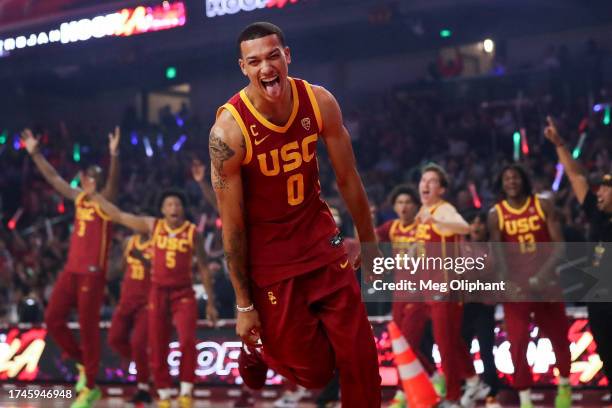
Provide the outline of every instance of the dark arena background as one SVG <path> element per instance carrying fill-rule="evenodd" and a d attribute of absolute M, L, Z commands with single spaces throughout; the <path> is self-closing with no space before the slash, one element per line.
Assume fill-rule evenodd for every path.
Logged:
<path fill-rule="evenodd" d="M 62 197 L 42 178 L 19 135 L 24 128 L 32 128 L 44 156 L 72 187 L 79 186 L 79 172 L 94 163 L 109 168 L 108 134 L 117 124 L 121 130 L 121 169 L 118 206 L 133 213 L 150 212 L 159 191 L 177 186 L 187 193 L 189 217 L 203 238 L 220 318 L 215 328 L 205 318 L 208 297 L 197 273 L 193 273 L 198 309 L 196 384 L 193 393 L 195 407 L 340 407 L 337 397 L 321 403 L 320 390 L 308 390 L 296 405 L 274 405 L 289 388 L 280 375 L 270 370 L 265 388 L 252 394 L 256 401 L 242 405 L 244 387 L 237 363 L 241 345 L 235 330 L 235 299 L 223 252 L 220 215 L 191 176 L 191 162 L 196 158 L 207 164 L 206 179 L 210 176 L 209 133 L 218 108 L 247 83 L 237 64 L 236 36 L 249 23 L 269 20 L 283 29 L 292 55 L 289 74 L 331 90 L 341 107 L 376 226 L 397 217 L 388 195 L 398 183 L 418 187 L 421 166 L 434 161 L 446 169 L 450 182 L 445 196 L 467 220 L 489 211 L 498 199 L 494 179 L 506 164 L 518 162 L 529 172 L 534 191 L 551 200 L 557 212 L 566 242 L 588 242 L 591 230 L 553 146 L 544 136 L 547 115 L 553 116 L 574 158 L 581 162 L 591 183 L 612 171 L 612 2 L 608 0 L 173 0 L 162 1 L 0 0 L 0 407 L 69 407 L 73 400 L 77 369 L 48 334 L 43 318 L 54 284 L 66 261 L 75 212 L 74 203 Z M 100 331 L 102 350 L 97 382 L 104 393 L 97 407 L 124 407 L 136 389 L 135 364 L 122 358 L 108 346 L 107 333 L 118 302 L 123 271 L 121 244 L 131 233 L 118 225 L 112 232 Z M 608 383 L 592 332 L 585 303 L 567 302 L 573 407 L 604 407 L 611 404 Z M 559 375 L 551 341 L 531 323 L 527 359 L 535 381 L 531 394 L 536 407 L 554 407 Z M 388 328 L 392 306 L 391 300 L 365 303 L 375 335 L 383 388 L 383 407 L 389 407 L 399 384 Z M 519 407 L 502 305 L 496 305 L 494 359 L 501 388 L 497 399 L 503 407 Z M 355 238 L 354 224 L 339 191 L 323 142 L 318 145 L 321 194 L 332 209 L 346 242 Z M 171 375 L 178 385 L 179 344 L 173 334 L 168 360 Z M 484 372 L 478 340 L 468 343 L 477 374 Z M 44 398 L 41 391 L 72 391 L 71 397 Z M 77 313 L 70 316 L 69 328 L 79 336 Z M 440 353 L 434 344 L 430 354 L 440 370 Z"/>

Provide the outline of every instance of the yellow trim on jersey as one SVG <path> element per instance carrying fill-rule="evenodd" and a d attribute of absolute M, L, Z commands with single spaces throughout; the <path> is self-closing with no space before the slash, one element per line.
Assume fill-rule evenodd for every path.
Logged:
<path fill-rule="evenodd" d="M 83 200 L 86 195 L 87 194 L 83 191 L 79 193 L 75 199 L 75 205 L 81 205 Z"/>
<path fill-rule="evenodd" d="M 103 211 L 100 206 L 97 202 L 91 202 L 95 211 L 103 220 L 108 221 L 112 221 L 110 217 L 105 213 Z"/>
<path fill-rule="evenodd" d="M 311 86 L 307 81 L 303 80 L 304 84 L 312 106 L 320 133 L 323 131 L 323 125 L 322 118 L 319 106 Z"/>
<path fill-rule="evenodd" d="M 292 124 L 297 114 L 299 107 L 299 97 L 295 83 L 293 79 L 289 77 L 288 79 L 290 82 L 292 90 L 293 104 L 293 108 L 290 116 L 287 122 L 284 126 L 279 126 L 274 124 L 270 122 L 260 113 L 256 109 L 249 99 L 244 89 L 240 91 L 240 96 L 242 100 L 250 111 L 261 124 L 273 131 L 279 133 L 286 133 L 286 132 Z"/>
<path fill-rule="evenodd" d="M 415 222 L 412 223 L 406 226 L 402 226 L 401 223 L 402 222 L 398 220 L 398 227 L 400 231 L 400 232 L 404 233 L 408 232 L 414 228 L 416 224 Z"/>
<path fill-rule="evenodd" d="M 188 239 L 191 245 L 193 245 L 195 244 L 194 237 L 195 225 L 191 224 L 191 228 L 189 230 L 188 235 Z"/>
<path fill-rule="evenodd" d="M 251 161 L 252 155 L 252 146 L 248 131 L 245 124 L 240 115 L 234 106 L 229 103 L 226 103 L 218 109 L 217 114 L 217 118 L 223 109 L 226 109 L 232 116 L 239 126 L 241 130 L 245 143 L 246 153 L 245 151 L 245 156 L 242 162 L 242 165 L 247 165 Z"/>
<path fill-rule="evenodd" d="M 400 221 L 397 219 L 393 221 L 390 227 L 389 232 L 388 234 L 391 241 L 393 241 L 393 237 L 395 233 L 396 228 Z"/>
<path fill-rule="evenodd" d="M 498 227 L 500 231 L 503 231 L 504 227 L 504 218 L 503 211 L 500 205 L 501 204 L 495 204 L 495 209 L 497 213 L 498 219 Z"/>
<path fill-rule="evenodd" d="M 165 221 L 166 220 L 162 220 L 164 229 L 170 234 L 178 235 L 191 225 L 193 225 L 188 221 L 186 219 L 182 225 L 177 228 L 173 230 Z"/>
<path fill-rule="evenodd" d="M 536 194 L 535 196 L 534 194 L 534 202 L 537 213 L 539 214 L 542 219 L 542 220 L 546 221 L 546 216 L 541 206 L 541 204 L 539 199 Z"/>
<path fill-rule="evenodd" d="M 135 235 L 132 235 L 128 240 L 125 246 L 123 253 L 124 258 L 126 259 L 128 258 L 132 248 L 134 239 L 135 239 Z"/>
<path fill-rule="evenodd" d="M 141 239 L 142 235 L 138 234 L 133 236 L 134 240 L 134 244 L 136 248 L 140 251 L 144 250 L 151 244 L 152 240 L 152 239 L 146 240 L 148 241 L 142 242 Z"/>
<path fill-rule="evenodd" d="M 521 215 L 528 208 L 531 203 L 531 196 L 529 196 L 526 201 L 524 205 L 520 208 L 519 209 L 515 209 L 508 204 L 507 200 L 503 200 L 501 204 L 507 211 L 515 215 Z"/>

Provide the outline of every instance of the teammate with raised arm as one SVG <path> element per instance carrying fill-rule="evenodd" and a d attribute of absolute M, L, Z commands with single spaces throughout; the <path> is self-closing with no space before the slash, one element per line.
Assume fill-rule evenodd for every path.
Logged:
<path fill-rule="evenodd" d="M 354 408 L 379 408 L 381 403 L 380 380 L 375 343 L 353 268 L 348 259 L 341 238 L 327 204 L 321 199 L 316 150 L 317 142 L 321 137 L 327 149 L 340 191 L 353 218 L 361 243 L 375 245 L 376 241 L 366 194 L 357 170 L 349 135 L 343 124 L 341 111 L 334 97 L 325 89 L 287 75 L 291 56 L 281 29 L 269 23 L 259 23 L 247 26 L 238 37 L 239 66 L 250 83 L 218 110 L 217 119 L 210 133 L 211 176 L 222 218 L 224 247 L 237 302 L 237 333 L 245 343 L 239 359 L 239 370 L 246 384 L 255 390 L 264 386 L 268 366 L 293 382 L 309 388 L 323 388 L 338 368 L 340 375 L 343 406 Z"/>
<path fill-rule="evenodd" d="M 137 232 L 151 236 L 153 257 L 149 298 L 149 340 L 151 368 L 153 372 L 154 383 L 159 395 L 158 407 L 167 408 L 171 407 L 171 379 L 167 360 L 172 324 L 176 326 L 180 347 L 181 357 L 179 378 L 180 382 L 179 408 L 191 408 L 193 404 L 192 394 L 197 361 L 196 344 L 197 305 L 193 288 L 192 269 L 194 255 L 208 297 L 206 313 L 208 318 L 215 324 L 218 315 L 215 305 L 212 279 L 207 266 L 202 238 L 196 231 L 196 226 L 187 220 L 185 215 L 186 199 L 180 191 L 167 190 L 161 194 L 158 204 L 162 217 L 140 216 L 124 212 L 95 192 L 91 196 L 111 218 L 115 222 L 123 225 Z"/>
<path fill-rule="evenodd" d="M 100 309 L 103 300 L 106 282 L 107 259 L 111 236 L 111 224 L 109 216 L 103 212 L 98 204 L 89 200 L 81 188 L 74 188 L 62 178 L 41 153 L 38 140 L 29 129 L 25 129 L 21 135 L 27 150 L 38 169 L 47 182 L 64 197 L 75 202 L 75 217 L 67 261 L 55 284 L 45 312 L 45 322 L 49 333 L 64 353 L 76 361 L 79 373 L 76 389 L 79 394 L 71 408 L 88 408 L 101 398 L 101 392 L 94 382 L 99 369 L 101 348 L 99 327 Z M 109 134 L 110 171 L 105 185 L 102 168 L 92 165 L 79 175 L 82 188 L 95 191 L 104 185 L 100 195 L 113 202 L 117 198 L 119 175 L 119 151 L 120 129 L 116 127 L 113 134 Z M 73 308 L 77 309 L 80 332 L 80 341 L 76 340 L 66 323 Z"/>

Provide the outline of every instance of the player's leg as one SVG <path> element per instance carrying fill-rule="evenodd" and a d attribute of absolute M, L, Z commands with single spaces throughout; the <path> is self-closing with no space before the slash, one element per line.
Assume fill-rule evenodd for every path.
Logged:
<path fill-rule="evenodd" d="M 410 303 L 402 302 L 394 306 L 395 312 L 393 318 L 406 340 L 421 363 L 426 372 L 431 376 L 436 370 L 429 357 L 425 356 L 421 347 L 427 324 L 430 319 L 430 314 L 428 305 L 423 302 L 418 302 Z M 398 309 L 401 308 L 401 314 Z"/>
<path fill-rule="evenodd" d="M 76 275 L 68 271 L 61 271 L 55 283 L 51 296 L 45 312 L 45 324 L 50 335 L 66 355 L 80 363 L 84 362 L 83 361 L 81 349 L 72 332 L 67 326 L 67 322 L 70 312 L 77 304 L 77 290 Z"/>
<path fill-rule="evenodd" d="M 557 302 L 547 303 L 538 303 L 534 305 L 534 320 L 544 335 L 550 339 L 556 359 L 556 365 L 559 371 L 559 386 L 555 406 L 558 408 L 571 406 L 571 389 L 569 381 L 571 363 L 570 344 L 568 337 L 569 327 L 569 323 L 564 304 Z"/>
<path fill-rule="evenodd" d="M 177 330 L 179 345 L 179 349 L 181 353 L 179 381 L 180 379 L 180 390 L 179 403 L 181 408 L 190 406 L 195 378 L 195 371 L 197 362 L 196 347 L 196 326 L 198 313 L 195 294 L 191 286 L 184 289 L 175 290 L 171 295 L 171 310 L 173 323 Z"/>
<path fill-rule="evenodd" d="M 591 302 L 587 304 L 589 319 L 589 324 L 593 334 L 597 347 L 597 351 L 603 363 L 603 368 L 607 378 L 612 378 L 612 331 L 609 329 L 610 321 L 612 321 L 612 303 L 605 302 Z M 608 389 L 612 394 L 612 381 L 608 381 Z"/>
<path fill-rule="evenodd" d="M 378 357 L 372 329 L 362 300 L 359 286 L 351 266 L 343 270 L 339 261 L 322 270 L 304 277 L 301 287 L 307 293 L 310 309 L 317 314 L 325 329 L 325 334 L 331 343 L 335 354 L 337 368 L 340 374 L 341 396 L 342 406 L 360 408 L 378 408 L 381 404 L 381 378 L 379 374 Z"/>
<path fill-rule="evenodd" d="M 129 305 L 121 299 L 112 317 L 110 328 L 108 332 L 108 340 L 109 346 L 125 359 L 131 360 L 132 356 L 132 349 L 130 343 L 130 339 L 134 322 L 133 315 L 129 311 Z"/>
<path fill-rule="evenodd" d="M 101 348 L 99 323 L 100 321 L 100 308 L 102 304 L 104 296 L 105 282 L 104 276 L 100 273 L 79 275 L 78 280 L 78 314 L 80 328 L 81 348 L 83 352 L 83 357 L 87 378 L 87 387 L 92 388 L 95 384 L 95 379 L 99 370 Z"/>
<path fill-rule="evenodd" d="M 150 366 L 153 376 L 154 384 L 159 394 L 161 400 L 170 401 L 170 395 L 171 379 L 167 359 L 170 337 L 172 330 L 170 314 L 170 307 L 167 289 L 151 286 L 149 297 L 149 307 L 148 314 L 149 332 L 155 334 L 148 337 L 149 341 L 150 359 Z"/>
<path fill-rule="evenodd" d="M 146 304 L 141 306 L 134 312 L 132 333 L 130 340 L 130 348 L 132 352 L 132 357 L 135 363 L 137 372 L 136 380 L 140 384 L 148 384 L 150 380 L 149 355 L 148 350 L 148 308 Z"/>
<path fill-rule="evenodd" d="M 462 380 L 475 375 L 469 352 L 465 343 L 461 337 L 461 324 L 463 311 L 460 304 L 453 302 L 430 302 L 434 338 L 440 352 L 442 369 L 445 375 L 447 388 L 446 399 L 450 401 L 458 401 L 461 396 L 461 388 Z"/>
<path fill-rule="evenodd" d="M 494 397 L 498 394 L 499 388 L 499 379 L 495 362 L 493 351 L 495 343 L 495 305 L 477 304 L 478 313 L 475 320 L 476 324 L 475 334 L 478 340 L 480 349 L 480 354 L 484 368 L 483 376 L 485 382 L 490 388 L 489 396 Z"/>
<path fill-rule="evenodd" d="M 320 322 L 313 312 L 307 308 L 306 289 L 296 281 L 300 277 L 286 280 L 262 289 L 252 284 L 252 291 L 253 301 L 259 314 L 261 324 L 262 354 L 266 364 L 271 368 L 292 382 L 308 388 L 322 388 L 332 379 L 335 367 L 334 354 L 330 344 L 326 337 Z M 263 384 L 264 377 L 246 384 L 253 388 L 252 383 Z M 259 373 L 265 376 L 265 370 L 258 369 Z M 251 354 L 257 351 L 251 350 Z"/>
<path fill-rule="evenodd" d="M 532 304 L 525 302 L 504 303 L 504 316 L 506 328 L 510 345 L 510 351 L 514 369 L 514 388 L 518 390 L 521 401 L 521 406 L 527 407 L 531 405 L 529 391 L 533 381 L 531 372 L 528 364 L 526 355 L 530 339 L 529 335 L 530 315 Z"/>

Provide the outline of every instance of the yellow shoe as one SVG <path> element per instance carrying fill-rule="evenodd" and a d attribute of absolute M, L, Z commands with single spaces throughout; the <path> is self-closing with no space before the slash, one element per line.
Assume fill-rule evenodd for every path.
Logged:
<path fill-rule="evenodd" d="M 171 400 L 169 399 L 160 399 L 159 401 L 158 399 L 157 406 L 159 408 L 171 408 Z"/>
<path fill-rule="evenodd" d="M 192 396 L 188 395 L 182 395 L 184 396 L 180 396 L 178 400 L 180 408 L 192 408 L 193 406 L 193 400 Z"/>
<path fill-rule="evenodd" d="M 87 380 L 84 365 L 80 364 L 81 363 L 76 363 L 76 367 L 78 371 L 78 378 L 75 387 L 76 392 L 79 393 L 84 389 L 87 383 Z"/>
<path fill-rule="evenodd" d="M 98 387 L 91 389 L 85 386 L 81 391 L 78 396 L 76 400 L 71 404 L 71 408 L 90 408 L 94 406 L 95 402 L 99 400 L 102 395 L 101 391 Z"/>

